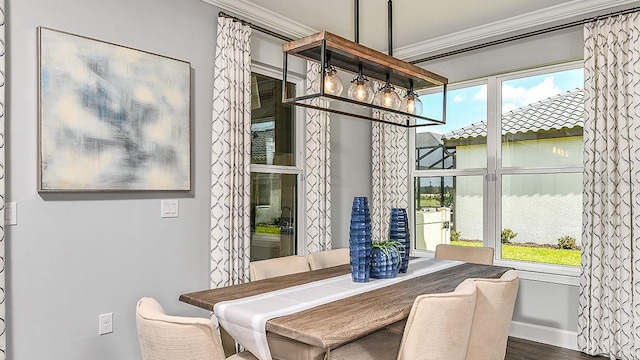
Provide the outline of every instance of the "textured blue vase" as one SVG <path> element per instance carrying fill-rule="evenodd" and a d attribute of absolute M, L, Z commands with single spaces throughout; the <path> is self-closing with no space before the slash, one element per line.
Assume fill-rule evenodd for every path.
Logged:
<path fill-rule="evenodd" d="M 391 211 L 389 233 L 389 239 L 397 241 L 402 245 L 400 249 L 401 259 L 399 270 L 402 273 L 406 273 L 408 268 L 410 247 L 410 239 L 408 225 L 408 219 L 406 209 L 400 208 L 392 208 Z"/>
<path fill-rule="evenodd" d="M 401 260 L 399 257 L 397 252 L 391 249 L 386 252 L 381 249 L 373 248 L 372 251 L 372 258 L 370 274 L 370 278 L 387 279 L 396 277 L 398 273 Z"/>
<path fill-rule="evenodd" d="M 351 215 L 350 234 L 349 238 L 350 258 L 352 281 L 361 283 L 369 281 L 369 275 L 371 260 L 371 225 L 368 201 L 367 197 L 354 197 Z"/>

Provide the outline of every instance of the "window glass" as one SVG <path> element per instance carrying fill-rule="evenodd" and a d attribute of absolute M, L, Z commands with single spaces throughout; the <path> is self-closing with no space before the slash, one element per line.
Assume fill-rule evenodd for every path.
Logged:
<path fill-rule="evenodd" d="M 282 103 L 282 80 L 256 73 L 252 73 L 251 126 L 251 156 L 252 160 L 251 183 L 251 238 L 250 259 L 254 261 L 297 254 L 296 244 L 297 234 L 296 222 L 297 214 L 298 179 L 301 172 L 296 166 L 296 140 L 295 111 L 292 107 L 285 107 Z M 288 90 L 295 94 L 295 84 L 287 83 Z M 283 165 L 288 167 L 283 170 Z"/>
<path fill-rule="evenodd" d="M 544 167 L 582 164 L 582 134 L 584 120 L 583 81 L 583 69 L 574 69 L 514 79 L 502 82 L 502 114 L 501 118 L 502 140 L 502 167 Z"/>
<path fill-rule="evenodd" d="M 437 245 L 441 243 L 470 246 L 482 246 L 483 232 L 483 185 L 482 176 L 447 176 L 437 177 L 418 177 L 415 181 L 415 249 L 433 251 Z"/>
<path fill-rule="evenodd" d="M 252 141 L 251 152 L 252 164 L 295 166 L 296 161 L 295 156 L 295 108 L 282 105 L 282 81 L 268 76 L 252 73 L 251 126 Z M 295 84 L 287 83 L 288 90 L 295 94 Z"/>
<path fill-rule="evenodd" d="M 455 83 L 447 94 L 447 114 L 446 125 L 417 128 L 415 132 L 414 206 L 415 231 L 414 250 L 433 251 L 438 243 L 471 246 L 486 246 L 496 248 L 496 258 L 501 259 L 557 265 L 580 266 L 582 195 L 583 137 L 584 106 L 583 95 L 583 67 L 576 63 L 493 76 L 473 82 L 478 85 L 461 87 Z M 437 119 L 442 109 L 442 93 L 421 95 L 427 116 Z M 488 104 L 495 104 L 500 108 L 488 114 Z"/>
<path fill-rule="evenodd" d="M 582 173 L 559 173 L 557 174 L 523 174 L 502 176 L 502 228 L 501 232 L 502 250 L 502 259 L 580 266 L 580 254 L 582 223 Z"/>
<path fill-rule="evenodd" d="M 251 257 L 252 261 L 292 255 L 296 253 L 295 241 L 296 237 L 296 212 L 297 174 L 253 173 L 251 175 Z"/>
<path fill-rule="evenodd" d="M 501 94 L 502 114 L 500 118 L 501 138 L 502 179 L 500 216 L 501 226 L 499 230 L 502 247 L 501 258 L 507 259 L 563 265 L 580 266 L 580 249 L 582 202 L 582 172 L 584 108 L 583 93 L 583 68 L 553 71 L 501 81 Z M 534 174 L 515 174 L 512 168 L 527 169 Z M 572 172 L 563 169 L 581 169 Z"/>
<path fill-rule="evenodd" d="M 477 85 L 447 91 L 447 105 L 446 124 L 422 127 L 416 128 L 415 144 L 416 148 L 416 170 L 446 169 L 482 168 L 486 166 L 486 134 L 487 104 L 487 85 Z M 421 95 L 424 106 L 424 116 L 436 119 L 442 119 L 442 92 Z M 456 155 L 462 145 L 466 155 L 460 159 Z"/>

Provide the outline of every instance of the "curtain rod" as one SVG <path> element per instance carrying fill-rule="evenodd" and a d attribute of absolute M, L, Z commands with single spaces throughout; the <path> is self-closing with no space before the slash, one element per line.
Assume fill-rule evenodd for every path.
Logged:
<path fill-rule="evenodd" d="M 586 24 L 590 22 L 613 17 L 615 16 L 624 15 L 640 11 L 640 7 L 634 7 L 629 9 L 619 11 L 567 23 L 508 37 L 451 51 L 436 55 L 426 57 L 411 61 L 408 63 L 416 64 L 442 58 L 460 54 L 489 47 L 548 33 Z M 221 11 L 218 15 L 224 17 L 232 19 L 250 27 L 253 29 L 287 42 L 295 40 L 272 31 L 253 24 L 249 22 L 225 13 Z"/>
<path fill-rule="evenodd" d="M 607 14 L 584 19 L 572 22 L 538 30 L 493 41 L 443 53 L 411 61 L 408 63 L 416 64 L 442 58 L 460 54 L 492 46 L 523 39 L 556 31 L 562 30 L 573 27 L 583 25 L 590 22 L 621 15 L 624 15 L 640 11 L 640 7 L 635 7 L 628 9 Z"/>
<path fill-rule="evenodd" d="M 288 42 L 290 42 L 294 40 L 278 33 L 272 31 L 253 24 L 249 22 L 228 14 L 221 11 L 217 14 L 219 16 L 232 19 L 234 21 L 239 22 L 256 30 L 271 36 L 282 40 Z"/>

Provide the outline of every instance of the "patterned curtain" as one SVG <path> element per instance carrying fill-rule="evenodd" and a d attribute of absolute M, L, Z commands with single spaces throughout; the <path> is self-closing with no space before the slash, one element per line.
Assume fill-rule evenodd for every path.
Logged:
<path fill-rule="evenodd" d="M 228 18 L 219 17 L 214 72 L 211 160 L 211 212 L 210 234 L 211 248 L 210 252 L 211 262 L 210 280 L 212 289 L 249 281 L 250 243 L 250 219 L 251 105 L 251 51 L 250 47 L 251 27 Z"/>
<path fill-rule="evenodd" d="M 383 123 L 373 123 L 372 128 L 372 200 L 370 205 L 371 209 L 371 222 L 372 240 L 382 240 L 388 238 L 388 228 L 391 208 L 407 208 L 409 196 L 408 179 L 408 130 L 402 127 Z M 375 110 L 373 114 L 376 118 L 394 122 L 402 121 L 398 115 Z"/>
<path fill-rule="evenodd" d="M 578 329 L 578 345 L 581 350 L 592 355 L 603 353 L 614 359 L 640 359 L 640 116 L 640 19 L 638 13 L 595 21 L 584 26 L 585 53 L 585 92 L 584 159 L 583 232 L 582 271 L 580 282 Z"/>
<path fill-rule="evenodd" d="M 330 117 L 328 112 L 310 109 L 306 110 L 306 128 L 305 132 L 306 144 L 305 178 L 306 196 L 306 236 L 307 254 L 331 249 L 331 214 L 330 181 Z M 312 89 L 318 89 L 320 85 L 320 63 L 307 62 L 307 93 L 313 93 Z"/>
<path fill-rule="evenodd" d="M 4 110 L 6 86 L 5 77 L 6 48 L 5 37 L 5 4 L 4 0 L 0 0 L 0 95 L 0 206 L 0 219 L 4 219 L 5 189 L 5 144 L 4 137 L 5 121 Z M 6 293 L 5 270 L 5 239 L 4 222 L 0 222 L 0 360 L 6 359 L 6 312 L 5 305 Z"/>

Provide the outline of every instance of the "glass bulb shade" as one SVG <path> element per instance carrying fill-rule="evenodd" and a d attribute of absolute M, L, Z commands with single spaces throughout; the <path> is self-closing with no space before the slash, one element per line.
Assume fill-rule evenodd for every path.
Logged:
<path fill-rule="evenodd" d="M 382 107 L 390 109 L 399 110 L 401 103 L 400 97 L 398 95 L 395 91 L 394 87 L 389 84 L 387 84 L 378 90 L 374 98 L 374 104 Z"/>
<path fill-rule="evenodd" d="M 350 99 L 361 102 L 367 103 L 371 103 L 374 97 L 374 91 L 369 81 L 365 76 L 357 75 L 351 82 L 347 95 Z"/>
<path fill-rule="evenodd" d="M 343 90 L 343 85 L 341 80 L 336 71 L 333 67 L 329 66 L 326 70 L 324 78 L 324 90 L 325 94 L 333 95 L 336 96 L 340 96 Z"/>
<path fill-rule="evenodd" d="M 422 102 L 419 97 L 415 92 L 408 92 L 406 96 L 404 97 L 402 106 L 402 110 L 408 113 L 416 115 L 421 115 L 423 110 L 423 106 Z"/>

